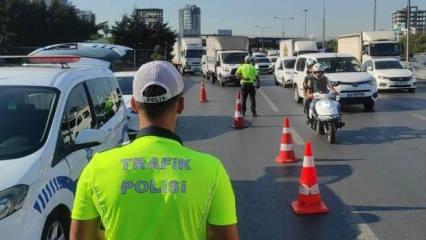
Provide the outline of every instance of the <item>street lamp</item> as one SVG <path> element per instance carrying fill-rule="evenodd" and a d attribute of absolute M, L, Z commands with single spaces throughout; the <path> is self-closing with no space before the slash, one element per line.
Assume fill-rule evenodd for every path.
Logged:
<path fill-rule="evenodd" d="M 326 0 L 324 0 L 323 3 L 323 23 L 322 44 L 323 49 L 325 49 L 325 24 L 326 18 L 325 20 L 326 14 Z"/>
<path fill-rule="evenodd" d="M 304 37 L 306 40 L 307 34 L 307 15 L 308 9 L 304 9 L 304 16 L 305 20 L 304 25 Z"/>
<path fill-rule="evenodd" d="M 283 40 L 285 37 L 285 22 L 289 20 L 294 20 L 294 18 L 292 17 L 286 18 L 282 18 L 275 16 L 274 15 L 274 19 L 277 19 L 283 21 L 283 30 L 282 32 L 283 36 Z"/>
<path fill-rule="evenodd" d="M 377 0 L 374 0 L 374 10 L 373 25 L 373 31 L 376 31 L 376 18 L 377 10 L 376 12 L 377 8 Z"/>
<path fill-rule="evenodd" d="M 261 30 L 262 46 L 262 51 L 264 48 L 264 30 L 272 28 L 269 26 L 262 26 L 256 25 L 255 27 L 260 29 Z"/>
<path fill-rule="evenodd" d="M 408 0 L 407 7 L 407 33 L 406 50 L 406 63 L 408 67 L 409 60 L 410 40 L 410 35 L 411 17 L 411 0 Z"/>

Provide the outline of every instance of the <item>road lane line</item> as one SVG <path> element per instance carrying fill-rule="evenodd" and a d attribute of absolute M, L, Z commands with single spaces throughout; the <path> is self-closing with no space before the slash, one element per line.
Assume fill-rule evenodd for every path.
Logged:
<path fill-rule="evenodd" d="M 421 120 L 426 121 L 426 116 L 424 116 L 417 114 L 411 114 L 411 116 Z"/>
<path fill-rule="evenodd" d="M 304 145 L 304 141 L 303 140 L 294 128 L 291 128 L 292 134 L 293 139 L 297 146 L 298 145 Z"/>
<path fill-rule="evenodd" d="M 362 217 L 359 215 L 361 212 L 354 210 L 356 209 L 350 208 L 350 210 L 353 214 L 353 215 L 349 221 L 355 221 L 356 226 L 358 229 L 360 233 L 359 234 L 357 237 L 358 240 L 379 240 L 379 239 L 371 229 Z"/>
<path fill-rule="evenodd" d="M 278 113 L 279 111 L 278 107 L 277 107 L 271 99 L 264 93 L 262 89 L 260 89 L 258 90 L 263 97 L 269 105 L 274 112 Z"/>

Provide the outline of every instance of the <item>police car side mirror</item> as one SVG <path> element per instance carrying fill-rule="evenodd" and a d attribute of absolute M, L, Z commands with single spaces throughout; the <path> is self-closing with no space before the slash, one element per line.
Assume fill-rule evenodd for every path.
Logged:
<path fill-rule="evenodd" d="M 107 137 L 105 133 L 101 130 L 97 129 L 82 129 L 78 134 L 76 138 L 74 143 L 76 150 L 86 148 L 97 146 L 105 142 L 106 142 Z"/>

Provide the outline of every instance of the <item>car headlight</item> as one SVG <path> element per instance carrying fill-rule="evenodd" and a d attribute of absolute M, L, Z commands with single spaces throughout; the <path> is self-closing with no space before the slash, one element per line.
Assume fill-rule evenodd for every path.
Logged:
<path fill-rule="evenodd" d="M 337 81 L 330 81 L 330 84 L 335 87 L 339 85 L 341 83 Z"/>
<path fill-rule="evenodd" d="M 377 84 L 376 79 L 373 78 L 373 79 L 369 81 L 369 84 L 372 86 L 376 86 Z"/>
<path fill-rule="evenodd" d="M 28 192 L 28 186 L 26 185 L 17 185 L 15 186 L 7 189 L 0 192 L 0 220 L 12 214 L 18 210 L 22 208 L 23 204 Z"/>
<path fill-rule="evenodd" d="M 378 78 L 381 79 L 388 80 L 390 78 L 383 76 L 379 75 Z"/>
<path fill-rule="evenodd" d="M 222 69 L 226 72 L 230 72 L 230 68 L 229 67 L 225 67 Z"/>

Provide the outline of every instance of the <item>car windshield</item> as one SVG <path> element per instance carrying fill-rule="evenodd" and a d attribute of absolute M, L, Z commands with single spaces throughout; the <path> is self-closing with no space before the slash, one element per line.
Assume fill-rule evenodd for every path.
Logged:
<path fill-rule="evenodd" d="M 270 63 L 270 60 L 267 58 L 256 58 L 255 61 L 257 63 Z"/>
<path fill-rule="evenodd" d="M 400 51 L 400 47 L 398 43 L 382 43 L 378 44 L 374 44 L 370 46 L 370 55 L 373 56 L 400 56 L 401 52 Z"/>
<path fill-rule="evenodd" d="M 20 87 L 0 86 L 0 160 L 7 160 L 22 157 L 32 153 L 39 149 L 43 144 L 47 137 L 50 128 L 50 124 L 54 115 L 56 102 L 58 97 L 57 91 L 49 88 L 31 87 Z"/>
<path fill-rule="evenodd" d="M 247 53 L 223 53 L 222 55 L 223 63 L 228 64 L 239 64 L 243 63 L 245 58 L 247 55 Z"/>
<path fill-rule="evenodd" d="M 201 58 L 203 54 L 203 50 L 187 50 L 186 53 L 186 58 Z"/>
<path fill-rule="evenodd" d="M 116 78 L 119 84 L 119 86 L 121 90 L 122 94 L 127 95 L 132 95 L 133 91 L 132 86 L 133 88 L 133 77 L 129 76 L 117 76 Z"/>
<path fill-rule="evenodd" d="M 284 63 L 285 68 L 288 69 L 293 69 L 295 64 L 296 60 L 285 60 Z"/>
<path fill-rule="evenodd" d="M 375 67 L 377 70 L 390 69 L 403 69 L 402 65 L 397 61 L 379 61 L 375 62 Z"/>
<path fill-rule="evenodd" d="M 353 57 L 335 57 L 333 58 L 319 58 L 318 61 L 324 68 L 326 73 L 333 73 L 352 72 L 360 72 L 361 68 L 359 62 Z"/>

